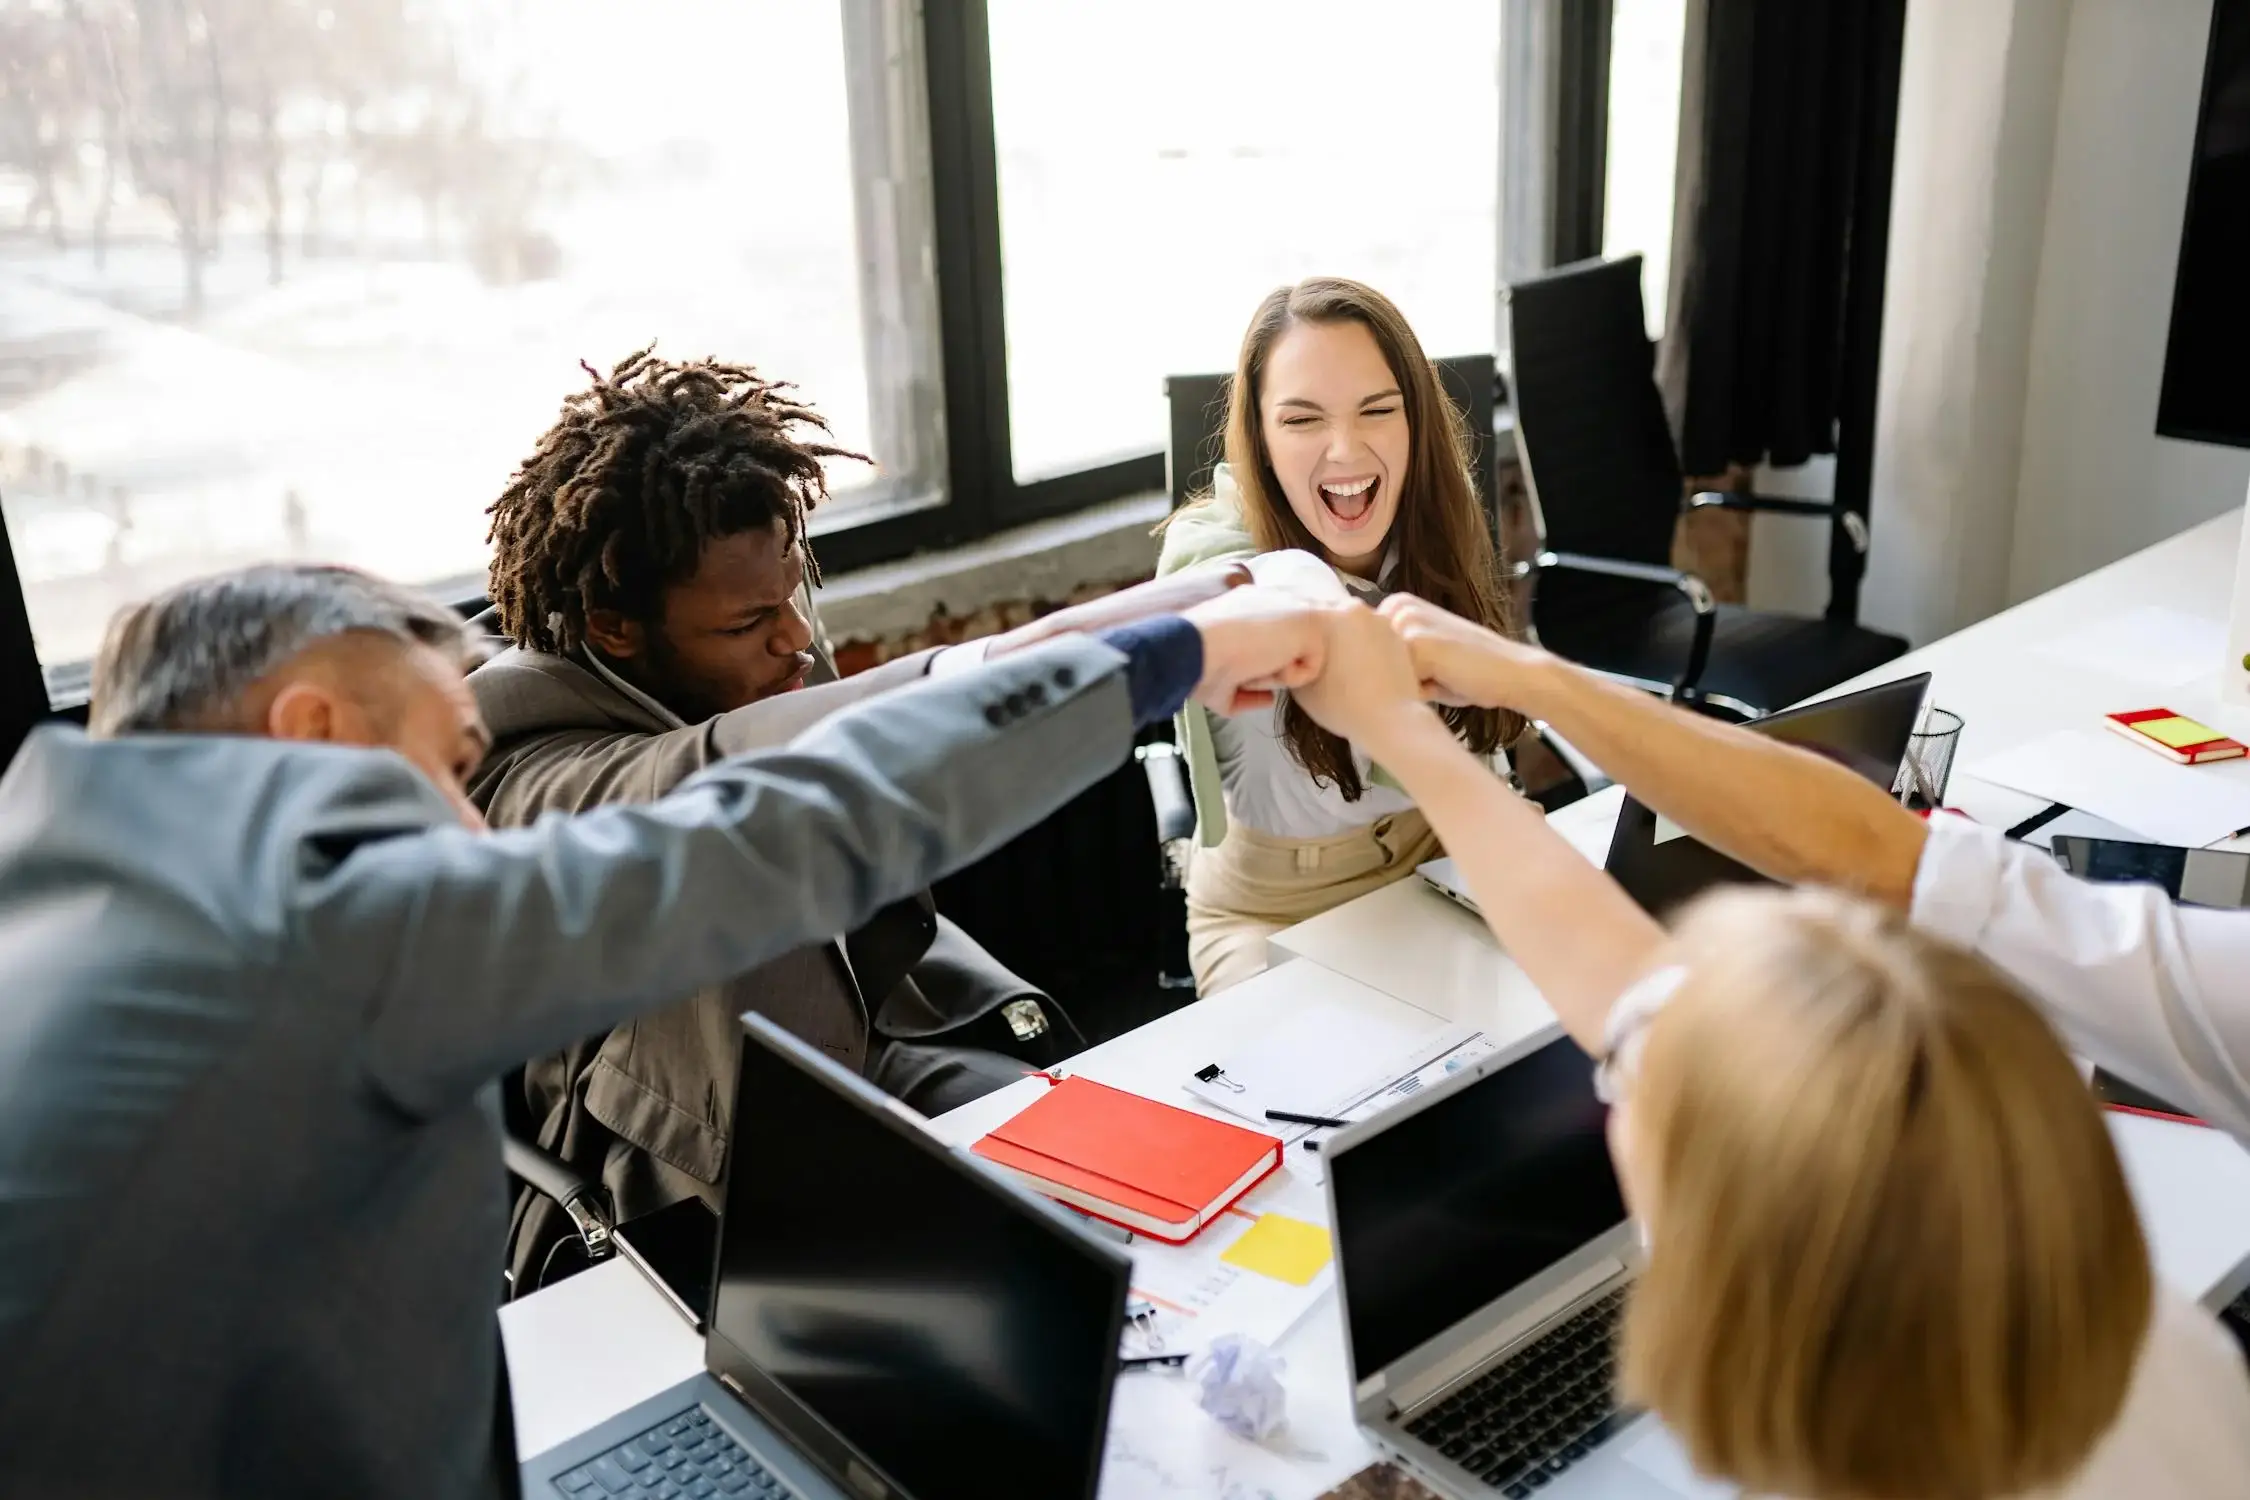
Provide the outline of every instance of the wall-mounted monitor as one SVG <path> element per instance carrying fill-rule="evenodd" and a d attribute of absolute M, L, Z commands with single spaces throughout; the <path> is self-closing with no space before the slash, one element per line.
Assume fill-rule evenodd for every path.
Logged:
<path fill-rule="evenodd" d="M 2250 447 L 2250 0 L 2216 0 L 2194 148 L 2194 156 L 2156 428 L 2162 436 Z"/>

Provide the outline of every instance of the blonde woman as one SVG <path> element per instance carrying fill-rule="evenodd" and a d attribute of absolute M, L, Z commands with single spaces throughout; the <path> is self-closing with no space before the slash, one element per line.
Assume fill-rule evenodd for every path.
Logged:
<path fill-rule="evenodd" d="M 1321 681 L 1296 693 L 1313 718 L 1365 748 L 1397 776 L 1445 839 L 1496 933 L 1598 1064 L 1618 1172 L 1648 1245 L 1622 1336 L 1622 1395 L 1662 1416 L 1701 1473 L 1753 1493 L 1809 1500 L 1994 1500 L 2022 1496 L 2200 1499 L 2250 1494 L 2250 1376 L 2217 1324 L 2154 1278 L 2111 1140 L 2069 1058 L 2027 1001 L 1982 960 L 1909 930 L 1898 916 L 1840 894 L 1735 891 L 1693 907 L 1670 936 L 1468 755 L 1427 706 L 1406 645 L 1379 615 L 1357 609 L 1336 617 Z"/>
<path fill-rule="evenodd" d="M 1372 601 L 1395 589 L 1426 597 L 1497 630 L 1513 629 L 1486 518 L 1468 465 L 1467 432 L 1409 324 L 1388 298 L 1358 282 L 1320 277 L 1272 292 L 1255 313 L 1241 346 L 1224 425 L 1225 457 L 1209 495 L 1178 512 L 1164 527 L 1158 575 L 1293 549 L 1331 570 L 1336 584 Z M 1400 878 L 1440 850 L 1403 788 L 1353 746 L 1285 704 L 1273 712 L 1223 721 L 1191 707 L 1180 724 L 1199 821 L 1187 882 L 1190 959 L 1200 993 L 1208 995 L 1261 971 L 1271 933 Z M 1466 707 L 1448 711 L 1449 724 L 1465 745 L 1488 760 L 1516 738 L 1524 722 L 1508 711 Z"/>

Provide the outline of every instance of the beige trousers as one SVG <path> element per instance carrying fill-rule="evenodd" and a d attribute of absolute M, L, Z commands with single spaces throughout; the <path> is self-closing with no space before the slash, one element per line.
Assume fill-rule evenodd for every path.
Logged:
<path fill-rule="evenodd" d="M 1200 997 L 1213 994 L 1267 969 L 1267 939 L 1278 931 L 1401 879 L 1443 851 L 1424 817 L 1412 808 L 1348 833 L 1320 839 L 1289 839 L 1263 833 L 1231 820 L 1220 844 L 1196 850 L 1190 861 L 1186 886 L 1189 957 Z"/>

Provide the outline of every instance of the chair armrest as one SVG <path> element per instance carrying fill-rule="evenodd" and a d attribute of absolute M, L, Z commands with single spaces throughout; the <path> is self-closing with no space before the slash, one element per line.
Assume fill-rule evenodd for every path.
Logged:
<path fill-rule="evenodd" d="M 1188 786 L 1182 753 L 1175 744 L 1161 741 L 1137 747 L 1134 753 L 1146 776 L 1154 810 L 1158 842 L 1163 843 L 1191 836 L 1195 826 L 1195 809 Z"/>
<path fill-rule="evenodd" d="M 1691 496 L 1686 503 L 1687 510 L 1714 509 L 1792 515 L 1827 519 L 1844 534 L 1855 553 L 1863 557 L 1869 548 L 1869 534 L 1864 519 L 1854 511 L 1839 508 L 1835 501 L 1720 491 L 1705 491 Z"/>
<path fill-rule="evenodd" d="M 534 1190 L 556 1201 L 576 1227 L 589 1263 L 605 1260 L 614 1252 L 614 1217 L 605 1188 L 581 1175 L 558 1156 L 508 1130 L 503 1135 L 503 1158 L 507 1172 Z"/>
<path fill-rule="evenodd" d="M 1716 615 L 1716 601 L 1707 584 L 1698 575 L 1669 566 L 1549 551 L 1516 568 L 1517 576 L 1548 570 L 1575 571 L 1672 587 L 1686 597 L 1695 615 L 1694 631 L 1685 664 L 1673 683 L 1672 696 L 1675 701 L 1693 701 L 1707 664 Z"/>
<path fill-rule="evenodd" d="M 1582 572 L 1668 586 L 1681 592 L 1700 615 L 1709 615 L 1715 608 L 1715 600 L 1705 582 L 1695 574 L 1666 565 L 1651 564 L 1581 554 L 1546 551 L 1539 553 L 1530 563 L 1517 565 L 1518 577 L 1537 571 L 1561 570 Z"/>

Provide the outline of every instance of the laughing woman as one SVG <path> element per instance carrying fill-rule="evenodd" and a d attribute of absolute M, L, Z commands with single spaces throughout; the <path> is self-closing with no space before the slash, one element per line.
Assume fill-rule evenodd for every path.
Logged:
<path fill-rule="evenodd" d="M 1352 593 L 1371 602 L 1393 591 L 1411 592 L 1503 633 L 1514 633 L 1494 547 L 1468 463 L 1468 433 L 1411 328 L 1388 298 L 1354 281 L 1319 277 L 1269 294 L 1249 324 L 1230 389 L 1223 449 L 1211 493 L 1173 515 L 1164 528 L 1159 575 L 1290 548 L 1319 558 Z M 1271 714 L 1218 720 L 1191 706 L 1180 725 L 1199 819 L 1187 884 L 1190 957 L 1200 994 L 1210 994 L 1262 971 L 1270 934 L 1405 876 L 1439 851 L 1428 825 L 1392 778 L 1285 702 Z M 1495 760 L 1524 726 L 1512 713 L 1475 708 L 1446 711 L 1457 738 L 1479 756 Z"/>

